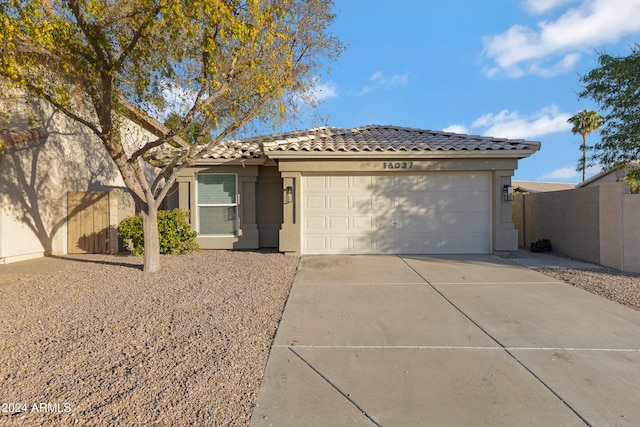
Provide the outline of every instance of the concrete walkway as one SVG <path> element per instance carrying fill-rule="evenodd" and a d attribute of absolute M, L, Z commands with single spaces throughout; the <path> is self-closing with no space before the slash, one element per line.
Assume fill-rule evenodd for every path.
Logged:
<path fill-rule="evenodd" d="M 640 425 L 640 313 L 545 276 L 524 266 L 544 266 L 544 260 L 524 251 L 511 260 L 494 256 L 303 256 L 272 350 L 250 426 L 569 426 Z M 566 262 L 561 259 L 552 259 L 556 265 Z"/>

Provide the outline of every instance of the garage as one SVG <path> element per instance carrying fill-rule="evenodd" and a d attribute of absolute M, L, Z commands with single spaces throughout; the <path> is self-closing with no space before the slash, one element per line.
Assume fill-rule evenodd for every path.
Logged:
<path fill-rule="evenodd" d="M 373 175 L 369 174 L 303 176 L 302 231 L 302 254 L 373 254 L 377 253 L 426 254 L 490 253 L 491 208 L 490 172 L 432 172 L 417 174 L 398 173 Z"/>

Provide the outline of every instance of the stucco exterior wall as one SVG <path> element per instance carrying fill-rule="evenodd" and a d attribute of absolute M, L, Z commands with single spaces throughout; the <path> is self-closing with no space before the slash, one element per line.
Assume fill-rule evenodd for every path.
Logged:
<path fill-rule="evenodd" d="M 3 117 L 0 128 L 15 129 L 25 129 L 41 126 L 47 129 L 49 136 L 45 139 L 19 144 L 6 150 L 0 161 L 0 220 L 2 224 L 0 236 L 0 263 L 14 262 L 50 254 L 67 254 L 67 191 L 109 191 L 115 189 L 123 189 L 124 185 L 117 168 L 96 136 L 85 127 L 57 112 L 46 102 L 27 102 L 15 93 L 3 92 L 0 101 Z M 143 143 L 151 138 L 150 134 L 135 128 L 126 118 L 122 122 L 124 136 L 130 146 Z"/>
<path fill-rule="evenodd" d="M 279 244 L 279 233 L 283 220 L 283 208 L 284 198 L 283 181 L 278 171 L 276 165 L 267 167 L 263 166 L 259 167 L 259 173 L 256 185 L 256 218 L 259 231 L 259 246 L 263 248 L 278 248 Z"/>
<path fill-rule="evenodd" d="M 623 209 L 622 202 L 623 186 L 612 183 L 600 183 L 601 187 L 599 204 L 600 228 L 599 236 L 600 240 L 600 264 L 617 268 L 622 269 L 623 259 L 623 246 L 622 242 L 623 226 Z"/>
<path fill-rule="evenodd" d="M 622 253 L 622 270 L 633 272 L 640 272 L 640 194 L 622 194 Z"/>

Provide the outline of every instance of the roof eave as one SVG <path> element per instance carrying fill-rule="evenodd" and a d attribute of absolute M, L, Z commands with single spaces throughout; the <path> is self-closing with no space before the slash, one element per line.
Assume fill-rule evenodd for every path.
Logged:
<path fill-rule="evenodd" d="M 516 158 L 520 159 L 529 157 L 538 150 L 528 149 L 526 150 L 461 150 L 413 151 L 354 151 L 350 152 L 340 151 L 335 152 L 325 151 L 267 151 L 265 154 L 270 158 L 280 160 L 335 159 L 372 159 L 392 158 L 415 159 L 436 159 L 453 158 L 457 159 L 464 158 L 474 159 L 481 158 Z"/>
<path fill-rule="evenodd" d="M 197 160 L 194 165 L 197 166 L 213 166 L 226 165 L 230 166 L 233 165 L 262 165 L 269 160 L 265 157 L 253 158 L 238 157 L 240 158 L 205 158 Z"/>

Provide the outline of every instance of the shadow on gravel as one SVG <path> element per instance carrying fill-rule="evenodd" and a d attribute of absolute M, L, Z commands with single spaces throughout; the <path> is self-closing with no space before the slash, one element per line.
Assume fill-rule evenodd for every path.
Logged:
<path fill-rule="evenodd" d="M 142 271 L 144 267 L 143 267 L 142 263 L 134 262 L 128 262 L 118 261 L 114 259 L 113 261 L 105 259 L 104 255 L 99 258 L 95 258 L 91 256 L 68 256 L 60 257 L 61 259 L 66 260 L 77 262 L 90 263 L 104 265 L 118 266 L 136 269 Z M 136 259 L 132 257 L 132 260 Z"/>

